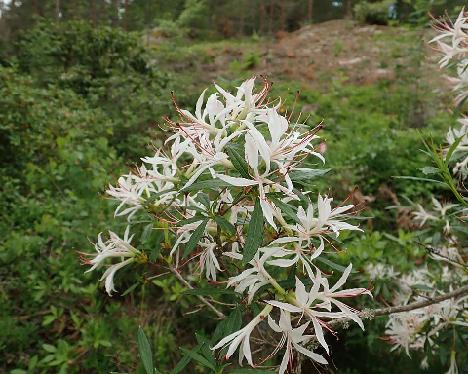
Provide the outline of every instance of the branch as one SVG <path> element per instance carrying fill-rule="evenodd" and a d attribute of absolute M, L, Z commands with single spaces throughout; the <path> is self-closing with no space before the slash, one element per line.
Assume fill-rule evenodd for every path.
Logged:
<path fill-rule="evenodd" d="M 409 304 L 376 309 L 370 310 L 364 310 L 357 314 L 361 319 L 371 319 L 371 318 L 409 311 L 418 309 L 444 301 L 448 299 L 456 298 L 460 296 L 468 295 L 468 285 L 458 288 L 451 292 L 421 301 L 414 302 Z M 352 320 L 348 318 L 340 318 L 342 319 L 337 319 L 327 322 L 327 326 L 331 328 L 331 329 L 339 327 L 346 324 Z M 316 340 L 315 336 L 311 341 L 311 342 Z"/>
<path fill-rule="evenodd" d="M 409 311 L 418 309 L 444 301 L 449 299 L 468 295 L 468 285 L 459 288 L 451 292 L 421 301 L 414 302 L 406 305 L 395 306 L 370 310 L 364 310 L 357 314 L 361 319 L 371 319 L 371 318 Z M 352 320 L 348 318 L 340 318 L 342 319 L 336 319 L 326 323 L 330 329 L 341 327 L 349 323 Z M 303 355 L 297 355 L 296 373 L 302 373 L 302 363 L 305 358 Z M 315 334 L 307 344 L 314 344 L 318 341 Z"/>
<path fill-rule="evenodd" d="M 377 309 L 370 311 L 372 317 L 382 316 L 396 313 L 405 312 L 413 310 L 418 309 L 431 305 L 450 299 L 455 298 L 459 296 L 463 296 L 468 294 L 468 284 L 467 286 L 461 287 L 451 292 L 421 301 L 415 302 L 405 305 L 389 307 L 385 308 Z M 365 311 L 362 313 L 366 313 Z"/>
<path fill-rule="evenodd" d="M 198 299 L 203 303 L 209 307 L 219 318 L 225 318 L 225 315 L 221 312 L 209 301 L 204 297 L 200 295 L 197 295 Z M 175 275 L 177 279 L 183 283 L 186 287 L 190 289 L 194 289 L 194 288 L 188 281 L 183 278 L 177 270 L 177 269 L 170 265 L 168 265 L 168 269 Z"/>

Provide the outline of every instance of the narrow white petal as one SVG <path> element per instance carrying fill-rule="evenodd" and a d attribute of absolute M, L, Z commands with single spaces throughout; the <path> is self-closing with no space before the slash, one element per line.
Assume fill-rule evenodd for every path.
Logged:
<path fill-rule="evenodd" d="M 271 305 L 290 312 L 297 313 L 302 312 L 302 309 L 293 305 L 286 303 L 281 302 L 274 300 L 265 301 Z"/>
<path fill-rule="evenodd" d="M 340 278 L 330 290 L 330 292 L 332 292 L 338 289 L 343 285 L 344 285 L 352 269 L 352 264 L 349 264 L 349 265 L 345 270 Z"/>
<path fill-rule="evenodd" d="M 294 348 L 299 352 L 309 357 L 313 360 L 322 364 L 328 364 L 328 361 L 321 355 L 315 353 L 295 343 L 293 343 Z"/>

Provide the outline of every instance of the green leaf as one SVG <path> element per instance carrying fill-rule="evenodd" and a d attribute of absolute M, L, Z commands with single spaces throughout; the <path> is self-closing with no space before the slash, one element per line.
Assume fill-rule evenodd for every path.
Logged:
<path fill-rule="evenodd" d="M 209 197 L 206 193 L 201 192 L 197 194 L 195 200 L 199 202 L 205 206 L 205 208 L 209 209 L 211 204 L 210 198 Z"/>
<path fill-rule="evenodd" d="M 346 267 L 342 266 L 331 261 L 325 258 L 319 256 L 314 260 L 316 260 L 323 263 L 327 265 L 331 268 L 340 272 L 344 272 L 346 269 Z M 356 273 L 355 269 L 350 272 L 352 273 Z"/>
<path fill-rule="evenodd" d="M 464 135 L 462 135 L 462 136 L 458 138 L 453 142 L 448 151 L 446 157 L 447 162 L 450 162 L 452 156 L 457 147 L 464 137 Z"/>
<path fill-rule="evenodd" d="M 445 183 L 438 180 L 428 178 L 424 178 L 411 176 L 395 176 L 392 178 L 398 179 L 402 179 L 413 180 L 418 181 L 435 183 L 444 185 Z"/>
<path fill-rule="evenodd" d="M 218 224 L 222 231 L 223 231 L 232 236 L 233 235 L 235 235 L 236 231 L 234 225 L 230 223 L 227 219 L 222 216 L 218 216 L 218 214 L 215 218 L 216 223 Z"/>
<path fill-rule="evenodd" d="M 180 360 L 176 366 L 171 372 L 171 374 L 177 374 L 181 372 L 187 365 L 191 360 L 191 357 L 187 355 L 184 355 L 181 360 Z"/>
<path fill-rule="evenodd" d="M 235 168 L 240 174 L 243 177 L 248 179 L 252 178 L 250 177 L 248 165 L 244 157 L 239 154 L 235 148 L 231 146 L 226 146 L 226 150 L 230 159 L 230 160 Z"/>
<path fill-rule="evenodd" d="M 177 226 L 182 226 L 200 221 L 206 218 L 206 216 L 200 215 L 194 215 L 196 216 L 187 219 L 183 219 L 183 220 L 177 222 Z"/>
<path fill-rule="evenodd" d="M 43 343 L 42 348 L 48 352 L 53 353 L 57 351 L 57 348 L 55 346 L 48 344 L 44 344 Z"/>
<path fill-rule="evenodd" d="M 217 365 L 217 361 L 213 350 L 211 350 L 210 345 L 211 347 L 210 341 L 207 337 L 202 334 L 198 333 L 195 333 L 198 345 L 200 346 L 200 354 L 210 362 L 216 367 Z"/>
<path fill-rule="evenodd" d="M 419 290 L 427 291 L 431 291 L 434 289 L 428 286 L 423 284 L 414 284 L 410 286 L 413 288 Z"/>
<path fill-rule="evenodd" d="M 290 178 L 294 181 L 299 182 L 307 182 L 312 179 L 316 177 L 325 175 L 327 173 L 331 170 L 330 168 L 326 169 L 317 169 L 305 168 L 301 170 L 291 171 L 289 174 Z"/>
<path fill-rule="evenodd" d="M 155 239 L 154 245 L 151 247 L 150 256 L 150 261 L 156 261 L 156 260 L 159 255 L 161 251 L 161 242 L 163 241 L 164 237 L 164 231 L 160 229 L 156 230 Z"/>
<path fill-rule="evenodd" d="M 189 186 L 181 190 L 180 192 L 184 192 L 197 191 L 207 189 L 212 189 L 217 190 L 218 188 L 231 187 L 232 187 L 232 185 L 226 182 L 219 179 L 208 179 L 210 180 L 205 180 L 196 182 Z"/>
<path fill-rule="evenodd" d="M 153 228 L 153 223 L 150 223 L 145 226 L 142 232 L 140 239 L 140 243 L 145 243 L 149 238 L 152 232 Z"/>
<path fill-rule="evenodd" d="M 213 370 L 214 371 L 216 370 L 214 365 L 210 362 L 204 357 L 198 353 L 192 350 L 189 350 L 185 348 L 181 347 L 180 350 L 182 351 L 188 356 L 194 360 L 198 362 L 204 366 L 209 368 Z"/>
<path fill-rule="evenodd" d="M 137 336 L 137 340 L 139 353 L 147 374 L 154 374 L 154 368 L 152 354 L 150 345 L 148 340 L 141 326 L 139 326 Z"/>
<path fill-rule="evenodd" d="M 181 372 L 187 365 L 191 360 L 192 359 L 189 355 L 185 354 L 182 358 L 177 364 L 175 368 L 171 371 L 171 374 L 177 374 Z M 191 351 L 197 353 L 201 346 L 202 345 L 199 345 Z"/>
<path fill-rule="evenodd" d="M 242 316 L 241 312 L 240 307 L 238 307 L 232 311 L 227 318 L 220 321 L 217 325 L 211 339 L 213 345 L 217 343 L 220 339 L 240 329 L 242 322 Z"/>
<path fill-rule="evenodd" d="M 283 202 L 279 199 L 275 197 L 270 197 L 269 195 L 269 199 L 287 216 L 292 219 L 297 223 L 301 224 L 301 223 L 295 211 L 292 206 L 287 204 Z"/>
<path fill-rule="evenodd" d="M 255 205 L 247 231 L 246 243 L 244 247 L 243 256 L 243 263 L 245 264 L 252 260 L 263 241 L 264 231 L 264 219 L 262 210 L 260 204 L 260 200 L 261 199 L 257 198 Z"/>
<path fill-rule="evenodd" d="M 226 323 L 224 327 L 224 336 L 226 336 L 240 329 L 240 328 L 242 324 L 242 316 L 241 312 L 240 307 L 237 307 L 234 311 L 230 313 L 229 317 L 227 318 Z"/>
<path fill-rule="evenodd" d="M 127 290 L 123 292 L 121 296 L 125 296 L 130 293 L 134 291 L 139 284 L 139 282 L 137 282 L 135 283 L 128 288 Z"/>
<path fill-rule="evenodd" d="M 209 219 L 204 219 L 194 231 L 188 242 L 185 247 L 183 255 L 183 258 L 187 257 L 196 247 L 202 237 Z"/>

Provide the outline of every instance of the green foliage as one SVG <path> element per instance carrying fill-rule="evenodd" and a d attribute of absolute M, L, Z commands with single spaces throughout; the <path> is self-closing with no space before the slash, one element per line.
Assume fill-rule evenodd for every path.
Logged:
<path fill-rule="evenodd" d="M 187 0 L 184 9 L 179 16 L 177 20 L 178 25 L 182 27 L 190 29 L 190 36 L 199 36 L 199 29 L 208 29 L 208 25 L 210 24 L 210 17 L 211 11 L 206 0 Z"/>
<path fill-rule="evenodd" d="M 137 362 L 137 356 L 129 349 L 127 337 L 136 331 L 137 319 L 130 315 L 137 310 L 147 313 L 147 309 L 131 303 L 123 306 L 117 299 L 113 303 L 97 289 L 95 279 L 84 276 L 79 253 L 94 251 L 90 242 L 113 213 L 113 208 L 99 196 L 106 185 L 115 180 L 123 165 L 122 156 L 136 152 L 140 154 L 147 143 L 148 123 L 160 115 L 162 109 L 154 106 L 154 95 L 160 96 L 168 78 L 150 67 L 149 61 L 136 36 L 108 28 L 95 28 L 83 23 L 64 23 L 59 26 L 45 23 L 25 35 L 18 44 L 18 57 L 8 61 L 9 67 L 0 67 L 0 199 L 3 208 L 0 214 L 0 226 L 3 236 L 0 246 L 0 304 L 0 326 L 4 332 L 0 338 L 0 371 L 33 372 L 109 372 L 120 367 L 126 370 Z M 166 357 L 173 332 L 170 328 L 159 342 L 156 357 Z M 113 356 L 114 349 L 122 352 L 117 363 Z M 141 297 L 140 290 L 135 290 L 133 297 Z"/>
<path fill-rule="evenodd" d="M 354 7 L 354 11 L 355 17 L 358 21 L 373 24 L 387 24 L 389 17 L 389 8 L 396 3 L 392 0 L 384 0 L 375 2 L 361 1 L 357 3 Z"/>
<path fill-rule="evenodd" d="M 260 197 L 256 199 L 254 209 L 248 229 L 246 242 L 244 247 L 243 256 L 243 263 L 246 264 L 251 261 L 255 254 L 257 253 L 258 249 L 262 244 L 264 236 L 264 218 L 262 210 L 260 203 Z"/>
<path fill-rule="evenodd" d="M 138 35 L 109 27 L 96 28 L 86 22 L 70 22 L 64 23 L 42 22 L 33 29 L 25 33 L 17 44 L 17 59 L 19 71 L 30 75 L 37 84 L 44 88 L 53 83 L 59 88 L 71 90 L 84 98 L 92 108 L 99 108 L 113 125 L 109 138 L 109 143 L 121 153 L 131 157 L 144 153 L 145 146 L 150 142 L 150 135 L 155 140 L 155 128 L 161 117 L 169 108 L 169 91 L 166 87 L 169 81 L 167 74 L 160 73 L 141 44 Z"/>
<path fill-rule="evenodd" d="M 139 326 L 137 336 L 139 353 L 147 374 L 154 374 L 153 355 L 150 344 L 142 328 Z"/>
<path fill-rule="evenodd" d="M 296 88 L 301 92 L 299 105 L 314 104 L 314 112 L 309 121 L 313 124 L 325 119 L 325 129 L 320 132 L 327 144 L 326 163 L 333 171 L 329 173 L 328 182 L 335 186 L 334 193 L 344 196 L 356 185 L 367 195 L 376 195 L 380 186 L 385 185 L 390 187 L 400 195 L 416 196 L 425 192 L 427 187 L 413 183 L 408 180 L 393 178 L 400 175 L 418 175 L 420 169 L 426 165 L 428 157 L 421 151 L 423 147 L 421 133 L 437 132 L 441 126 L 455 120 L 441 111 L 427 123 L 418 125 L 426 128 L 408 128 L 407 123 L 412 120 L 412 108 L 404 108 L 414 91 L 406 85 L 390 85 L 386 81 L 367 86 L 344 85 L 338 82 L 332 86 L 330 92 L 322 93 L 288 85 L 288 90 L 280 83 L 273 87 L 283 97 L 291 101 Z M 315 179 L 309 179 L 312 185 Z"/>

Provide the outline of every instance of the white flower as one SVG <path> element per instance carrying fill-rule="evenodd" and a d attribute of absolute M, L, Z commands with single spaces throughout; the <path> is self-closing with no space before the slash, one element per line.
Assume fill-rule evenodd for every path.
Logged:
<path fill-rule="evenodd" d="M 307 343 L 313 337 L 310 335 L 303 335 L 310 322 L 307 322 L 295 328 L 292 327 L 291 322 L 290 313 L 281 309 L 281 311 L 279 323 L 277 323 L 268 315 L 268 324 L 275 332 L 282 333 L 282 337 L 278 345 L 275 349 L 274 354 L 285 346 L 287 346 L 279 369 L 279 373 L 282 374 L 286 372 L 289 363 L 292 366 L 294 355 L 293 349 L 309 357 L 313 360 L 322 364 L 328 364 L 328 361 L 321 355 L 315 353 L 305 348 L 303 345 Z"/>
<path fill-rule="evenodd" d="M 416 205 L 418 211 L 413 211 L 412 214 L 414 218 L 414 219 L 419 225 L 421 227 L 429 220 L 437 220 L 437 217 L 433 215 L 428 212 L 419 204 Z"/>
<path fill-rule="evenodd" d="M 348 298 L 370 293 L 367 289 L 361 288 L 348 289 L 339 291 L 338 290 L 346 281 L 351 271 L 351 266 L 350 264 L 341 277 L 331 289 L 328 284 L 328 280 L 322 277 L 321 273 L 317 268 L 317 273 L 315 277 L 311 277 L 312 283 L 312 287 L 308 293 L 303 283 L 296 277 L 295 299 L 294 304 L 286 303 L 274 300 L 267 301 L 270 304 L 288 312 L 304 314 L 312 321 L 317 339 L 327 352 L 329 352 L 328 346 L 324 338 L 322 326 L 331 331 L 327 324 L 320 318 L 327 318 L 331 319 L 340 318 L 348 318 L 354 320 L 363 330 L 364 328 L 362 321 L 354 310 L 340 301 L 336 300 L 338 298 Z M 340 312 L 332 312 L 332 304 L 339 308 Z M 328 312 L 317 311 L 316 309 L 326 309 Z M 322 291 L 319 290 L 323 287 Z"/>
<path fill-rule="evenodd" d="M 316 306 L 332 311 L 332 304 L 339 308 L 345 317 L 354 320 L 364 331 L 364 326 L 356 311 L 351 308 L 342 302 L 335 299 L 354 297 L 365 294 L 372 296 L 369 290 L 362 288 L 356 288 L 339 290 L 345 283 L 352 269 L 352 264 L 350 264 L 343 273 L 339 280 L 330 289 L 327 278 L 322 278 L 323 291 L 318 294 L 318 298 L 324 301 Z"/>
<path fill-rule="evenodd" d="M 464 59 L 457 64 L 457 77 L 448 77 L 449 82 L 453 85 L 453 90 L 457 95 L 454 101 L 455 105 L 460 105 L 466 98 L 468 94 L 468 59 Z M 468 34 L 467 39 L 468 41 Z"/>
<path fill-rule="evenodd" d="M 459 138 L 460 140 L 453 153 L 453 154 L 457 161 L 453 169 L 454 174 L 459 173 L 462 179 L 466 179 L 468 176 L 468 118 L 463 118 L 458 121 L 463 125 L 459 129 L 453 128 L 449 129 L 447 136 L 447 140 L 449 147 L 453 145 Z M 465 91 L 468 92 L 468 86 Z M 468 68 L 466 73 L 468 75 Z"/>
<path fill-rule="evenodd" d="M 221 272 L 221 269 L 216 256 L 214 250 L 217 246 L 217 244 L 213 242 L 204 242 L 200 244 L 203 249 L 200 258 L 200 271 L 206 270 L 206 278 L 216 281 L 216 274 L 217 270 Z"/>
<path fill-rule="evenodd" d="M 303 266 L 311 278 L 313 275 L 313 271 L 311 266 L 312 260 L 318 257 L 322 252 L 324 248 L 324 243 L 322 238 L 320 238 L 320 245 L 311 254 L 311 250 L 309 247 L 303 248 L 301 245 L 301 239 L 294 237 L 282 237 L 270 243 L 267 248 L 273 248 L 277 250 L 274 257 L 278 257 L 278 259 L 268 261 L 269 265 L 288 268 L 299 262 L 301 262 Z M 292 245 L 292 249 L 287 249 L 284 245 Z M 291 256 L 293 258 L 284 258 Z M 283 247 L 279 246 L 283 245 Z"/>
<path fill-rule="evenodd" d="M 242 293 L 246 290 L 248 290 L 248 303 L 251 303 L 256 292 L 263 286 L 270 283 L 271 278 L 264 268 L 264 263 L 278 251 L 275 249 L 262 249 L 264 252 L 260 257 L 261 251 L 257 252 L 254 257 L 249 263 L 252 267 L 245 270 L 240 274 L 234 277 L 229 278 L 227 285 L 228 287 L 235 286 L 234 290 L 239 293 Z M 242 259 L 242 254 L 238 253 L 234 253 L 224 253 L 228 256 L 237 259 Z"/>
<path fill-rule="evenodd" d="M 123 216 L 128 214 L 130 219 L 142 206 L 142 201 L 145 199 L 142 199 L 139 193 L 139 186 L 135 182 L 134 175 L 128 175 L 122 176 L 118 179 L 118 186 L 116 187 L 109 185 L 109 189 L 105 192 L 109 195 L 121 201 L 121 202 L 115 211 L 115 216 Z M 122 210 L 125 205 L 129 206 Z"/>
<path fill-rule="evenodd" d="M 229 345 L 229 348 L 225 356 L 226 359 L 229 359 L 237 349 L 242 342 L 242 346 L 239 352 L 239 364 L 242 364 L 244 357 L 245 357 L 250 365 L 254 366 L 251 353 L 250 342 L 250 336 L 255 327 L 268 316 L 272 309 L 268 304 L 252 321 L 243 328 L 227 336 L 218 342 L 212 349 L 213 350 L 219 349 Z"/>
<path fill-rule="evenodd" d="M 217 91 L 224 97 L 226 104 L 225 109 L 218 114 L 218 117 L 225 116 L 227 121 L 254 120 L 255 116 L 263 111 L 262 106 L 267 94 L 270 89 L 270 85 L 265 79 L 262 90 L 257 93 L 253 92 L 255 81 L 255 76 L 242 83 L 238 88 L 236 95 L 233 95 L 215 84 Z"/>
<path fill-rule="evenodd" d="M 443 55 L 439 62 L 440 66 L 443 67 L 447 66 L 453 58 L 457 58 L 467 53 L 468 53 L 468 45 L 467 41 L 468 37 L 468 20 L 467 13 L 462 9 L 454 24 L 449 24 L 448 22 L 440 21 L 434 27 L 441 32 L 441 34 L 432 39 L 430 43 L 436 42 Z"/>
<path fill-rule="evenodd" d="M 400 273 L 394 270 L 393 266 L 387 265 L 381 263 L 373 264 L 371 263 L 366 265 L 366 272 L 368 275 L 370 280 L 376 281 L 377 280 L 384 280 L 388 281 L 395 280 Z"/>
<path fill-rule="evenodd" d="M 340 231 L 345 230 L 354 230 L 363 231 L 356 226 L 347 223 L 341 220 L 347 215 L 343 214 L 353 208 L 353 205 L 348 205 L 332 209 L 331 204 L 333 199 L 326 196 L 323 198 L 319 193 L 317 202 L 318 212 L 318 217 L 314 217 L 314 208 L 311 203 L 308 207 L 306 213 L 302 207 L 298 207 L 297 215 L 301 223 L 296 225 L 293 229 L 297 232 L 298 236 L 304 240 L 309 242 L 312 237 L 317 237 L 321 238 L 321 235 L 333 232 L 338 237 Z"/>
<path fill-rule="evenodd" d="M 393 303 L 397 305 L 400 304 L 407 304 L 409 301 L 413 293 L 413 286 L 424 285 L 430 287 L 434 286 L 434 282 L 431 280 L 429 271 L 424 267 L 419 268 L 415 268 L 411 273 L 407 274 L 402 274 L 397 278 L 398 288 L 394 295 Z"/>
<path fill-rule="evenodd" d="M 435 211 L 439 212 L 439 214 L 441 217 L 445 217 L 448 210 L 449 210 L 452 208 L 458 206 L 455 204 L 443 204 L 433 197 L 432 198 L 432 202 L 434 206 Z"/>
<path fill-rule="evenodd" d="M 258 173 L 259 155 L 264 164 L 265 169 L 262 175 L 265 176 L 269 174 L 274 164 L 277 166 L 278 170 L 283 176 L 288 186 L 288 190 L 292 191 L 293 185 L 289 175 L 289 170 L 298 160 L 298 158 L 311 154 L 317 156 L 324 162 L 323 156 L 319 153 L 315 152 L 311 144 L 311 141 L 318 138 L 313 131 L 303 134 L 297 131 L 289 131 L 289 123 L 287 119 L 279 114 L 276 108 L 268 108 L 263 115 L 258 116 L 258 120 L 267 124 L 270 137 L 268 140 L 252 123 L 245 121 L 243 122 L 248 128 L 246 136 L 246 158 L 252 162 L 248 162 Z"/>
<path fill-rule="evenodd" d="M 303 283 L 296 277 L 295 302 L 293 306 L 293 304 L 272 300 L 267 301 L 269 304 L 279 308 L 282 310 L 294 313 L 300 313 L 307 316 L 312 322 L 318 342 L 323 346 L 327 353 L 329 353 L 329 349 L 324 337 L 323 328 L 321 327 L 325 327 L 330 330 L 325 322 L 320 318 L 337 318 L 341 317 L 341 314 L 337 315 L 336 313 L 317 311 L 313 309 L 315 302 L 318 298 L 319 294 L 319 289 L 321 285 L 321 275 L 318 271 L 317 278 L 313 280 L 313 284 L 310 291 L 307 292 Z"/>
<path fill-rule="evenodd" d="M 99 253 L 90 260 L 86 262 L 93 266 L 85 272 L 89 272 L 94 270 L 103 264 L 104 260 L 111 258 L 118 258 L 122 260 L 119 263 L 112 265 L 106 269 L 100 280 L 105 280 L 105 286 L 107 293 L 111 296 L 113 291 L 115 291 L 113 279 L 116 272 L 125 266 L 135 261 L 137 256 L 141 255 L 141 252 L 139 251 L 130 244 L 133 236 L 129 237 L 129 227 L 126 228 L 123 240 L 113 232 L 109 230 L 110 237 L 108 241 L 104 242 L 102 239 L 101 234 L 99 234 L 97 243 L 95 245 L 96 251 Z"/>
<path fill-rule="evenodd" d="M 393 314 L 389 316 L 389 319 L 386 325 L 387 328 L 385 332 L 389 338 L 391 343 L 393 344 L 392 351 L 400 348 L 404 349 L 408 356 L 410 356 L 410 349 L 418 350 L 424 348 L 425 337 L 418 334 L 426 322 L 426 319 L 420 315 L 415 313 L 406 312 L 404 313 Z"/>
<path fill-rule="evenodd" d="M 199 221 L 187 223 L 182 225 L 175 231 L 177 238 L 171 250 L 170 254 L 171 256 L 176 252 L 180 245 L 187 243 L 190 239 L 193 233 L 193 231 L 197 229 L 203 222 L 202 218 Z M 208 220 L 206 224 L 205 231 L 210 227 L 216 228 L 216 224 L 212 220 Z M 194 216 L 190 216 L 189 219 L 193 217 Z M 189 210 L 190 208 L 186 209 Z"/>

